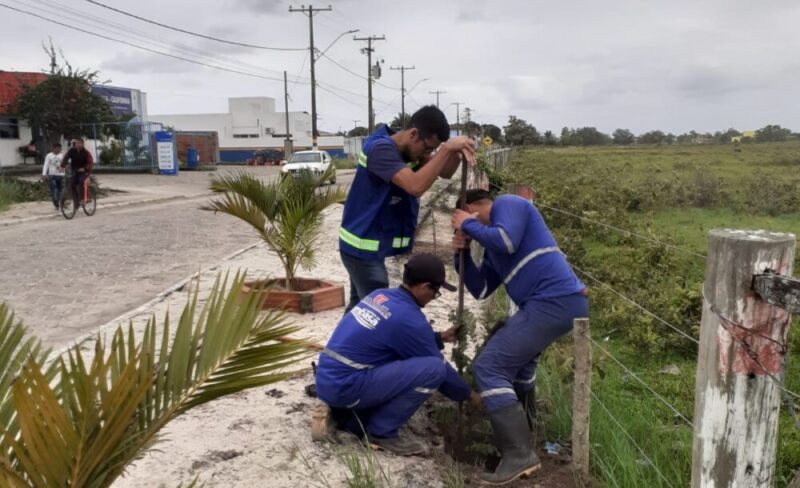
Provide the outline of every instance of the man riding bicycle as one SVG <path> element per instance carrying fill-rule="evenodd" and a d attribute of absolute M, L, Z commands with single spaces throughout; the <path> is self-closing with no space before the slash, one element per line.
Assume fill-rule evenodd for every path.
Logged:
<path fill-rule="evenodd" d="M 90 152 L 84 146 L 84 140 L 81 138 L 77 138 L 62 160 L 62 167 L 70 165 L 72 170 L 71 191 L 77 203 L 84 204 L 89 193 L 84 190 L 93 166 L 93 158 Z"/>

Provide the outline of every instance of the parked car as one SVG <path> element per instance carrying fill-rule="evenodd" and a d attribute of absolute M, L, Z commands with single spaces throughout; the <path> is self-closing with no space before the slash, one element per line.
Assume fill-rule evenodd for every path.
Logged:
<path fill-rule="evenodd" d="M 303 171 L 309 171 L 313 174 L 319 177 L 323 175 L 332 164 L 332 157 L 325 151 L 303 151 L 295 152 L 287 162 L 282 167 L 283 176 L 296 175 Z M 336 183 L 336 172 L 334 167 L 329 181 L 332 185 Z"/>

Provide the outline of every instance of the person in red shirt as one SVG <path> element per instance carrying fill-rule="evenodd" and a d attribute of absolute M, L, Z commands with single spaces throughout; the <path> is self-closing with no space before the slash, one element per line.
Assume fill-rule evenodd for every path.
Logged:
<path fill-rule="evenodd" d="M 72 170 L 72 174 L 71 189 L 78 203 L 84 204 L 86 200 L 86 193 L 84 190 L 93 166 L 93 158 L 90 152 L 84 146 L 84 141 L 81 137 L 74 140 L 74 145 L 67 152 L 62 161 L 62 167 L 71 166 Z"/>

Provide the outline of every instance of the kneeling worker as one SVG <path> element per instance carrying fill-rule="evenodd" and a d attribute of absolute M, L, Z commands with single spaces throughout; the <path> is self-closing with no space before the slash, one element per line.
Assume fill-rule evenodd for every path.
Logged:
<path fill-rule="evenodd" d="M 495 202 L 487 191 L 478 189 L 468 191 L 464 196 L 466 211 L 456 210 L 452 222 L 457 232 L 453 239 L 453 250 L 469 249 L 468 242 L 472 238 L 485 248 L 484 259 L 478 268 L 469 255 L 465 261 L 465 283 L 471 294 L 479 299 L 489 296 L 499 285 L 504 284 L 509 297 L 520 309 L 489 340 L 473 363 L 473 371 L 481 397 L 494 429 L 496 446 L 502 453 L 501 462 L 495 472 L 482 475 L 481 480 L 494 485 L 505 484 L 524 474 L 530 474 L 539 468 L 540 462 L 534 451 L 529 422 L 535 407 L 535 385 L 536 367 L 541 353 L 553 342 L 571 330 L 574 318 L 588 317 L 588 304 L 584 284 L 576 277 L 538 211 L 529 201 L 514 195 L 499 196 Z"/>
<path fill-rule="evenodd" d="M 454 340 L 454 329 L 449 329 L 437 337 L 421 309 L 440 295 L 440 287 L 452 291 L 456 289 L 445 281 L 445 268 L 443 262 L 435 256 L 422 254 L 412 257 L 405 266 L 402 285 L 398 288 L 376 290 L 365 297 L 340 321 L 320 357 L 316 373 L 317 396 L 331 407 L 336 427 L 360 435 L 365 434 L 370 445 L 402 455 L 422 454 L 428 451 L 424 443 L 399 436 L 398 431 L 434 391 L 439 391 L 452 400 L 463 401 L 470 397 L 471 389 L 447 362 L 440 351 L 442 342 Z"/>

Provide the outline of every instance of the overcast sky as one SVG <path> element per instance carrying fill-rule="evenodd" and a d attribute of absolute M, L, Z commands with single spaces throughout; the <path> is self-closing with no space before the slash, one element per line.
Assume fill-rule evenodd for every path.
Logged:
<path fill-rule="evenodd" d="M 679 133 L 690 130 L 709 131 L 734 127 L 742 131 L 776 123 L 800 132 L 800 2 L 789 0 L 550 1 L 404 0 L 331 0 L 333 11 L 315 15 L 315 43 L 320 50 L 348 29 L 361 29 L 357 36 L 386 35 L 386 41 L 375 41 L 376 57 L 385 61 L 382 77 L 374 88 L 377 121 L 387 121 L 400 111 L 400 73 L 389 66 L 412 65 L 417 69 L 406 72 L 406 88 L 415 87 L 406 98 L 407 112 L 436 101 L 431 90 L 445 90 L 440 102 L 449 118 L 455 120 L 455 101 L 473 109 L 474 121 L 504 125 L 512 113 L 541 129 L 559 131 L 562 126 L 594 126 L 608 133 L 621 126 L 637 133 L 657 129 Z M 98 69 L 113 85 L 137 88 L 147 93 L 150 114 L 226 112 L 228 96 L 271 96 L 282 108 L 283 82 L 219 71 L 150 53 L 0 8 L 0 70 L 42 71 L 48 63 L 40 45 L 50 37 L 74 66 Z M 0 0 L 5 4 L 148 48 L 277 79 L 287 69 L 290 79 L 290 110 L 310 110 L 308 51 L 267 51 L 216 43 L 150 25 L 81 0 Z M 298 8 L 301 0 L 136 0 L 99 0 L 104 3 L 167 24 L 221 38 L 266 46 L 300 48 L 308 46 L 308 20 L 302 13 L 288 13 L 290 4 Z M 366 57 L 358 51 L 364 44 L 344 35 L 326 54 L 359 77 L 347 72 L 323 57 L 317 63 L 319 127 L 327 131 L 352 128 L 355 119 L 366 126 Z"/>

